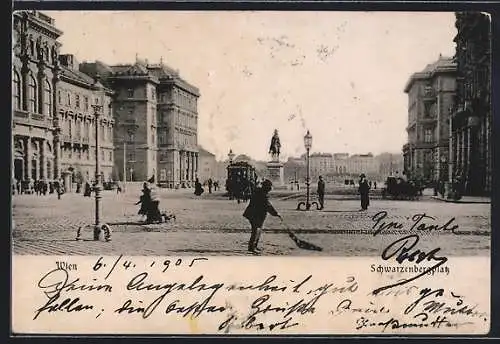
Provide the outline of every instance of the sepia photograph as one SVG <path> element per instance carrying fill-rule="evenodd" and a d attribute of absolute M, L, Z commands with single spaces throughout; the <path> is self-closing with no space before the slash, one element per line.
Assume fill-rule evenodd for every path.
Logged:
<path fill-rule="evenodd" d="M 25 10 L 13 12 L 12 49 L 11 219 L 13 256 L 35 275 L 29 285 L 49 298 L 49 304 L 35 310 L 36 316 L 62 310 L 63 305 L 48 305 L 60 296 L 62 287 L 51 297 L 46 267 L 33 268 L 55 255 L 50 264 L 59 271 L 82 270 L 82 260 L 91 260 L 88 271 L 113 266 L 104 280 L 118 267 L 128 271 L 140 263 L 122 257 L 139 257 L 149 267 L 206 263 L 203 271 L 225 273 L 235 281 L 272 268 L 271 257 L 287 274 L 294 270 L 290 258 L 309 259 L 296 270 L 320 272 L 322 259 L 340 260 L 335 270 L 359 266 L 359 278 L 375 288 L 377 277 L 403 273 L 405 280 L 389 277 L 388 288 L 432 277 L 447 278 L 443 285 L 461 285 L 465 268 L 485 284 L 463 287 L 468 296 L 480 295 L 482 311 L 470 306 L 481 325 L 472 320 L 455 323 L 451 312 L 424 326 L 395 325 L 395 320 L 374 324 L 357 318 L 354 327 L 308 322 L 313 332 L 402 329 L 421 331 L 454 329 L 472 333 L 488 331 L 492 175 L 491 24 L 488 13 L 474 12 L 192 11 L 53 11 Z M 302 333 L 309 331 L 289 319 L 263 326 L 240 325 L 242 331 L 272 330 L 277 326 Z M 45 328 L 24 323 L 35 315 L 21 295 L 12 308 L 29 312 L 20 329 Z M 229 331 L 231 319 L 203 325 L 202 333 Z M 122 300 L 114 313 L 149 313 Z M 146 276 L 140 274 L 128 281 L 127 290 L 146 288 Z M 124 329 L 161 331 L 128 322 Z M 87 320 L 66 324 L 72 331 Z M 239 288 L 268 290 L 269 279 L 258 288 Z M 176 257 L 168 264 L 156 257 Z M 26 278 L 18 276 L 12 281 L 19 284 Z M 364 266 L 357 258 L 368 259 Z M 286 278 L 295 283 L 300 277 Z M 105 262 L 107 256 L 119 257 Z"/>

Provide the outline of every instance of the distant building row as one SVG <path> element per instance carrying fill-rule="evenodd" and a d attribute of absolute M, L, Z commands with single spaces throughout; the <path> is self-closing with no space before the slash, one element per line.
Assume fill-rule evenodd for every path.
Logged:
<path fill-rule="evenodd" d="M 491 23 L 486 15 L 479 13 L 456 13 L 456 25 L 458 32 L 455 38 L 456 51 L 454 58 L 440 57 L 436 62 L 429 65 L 421 72 L 416 73 L 411 76 L 405 88 L 409 100 L 408 107 L 408 142 L 403 148 L 405 170 L 411 178 L 422 179 L 429 182 L 434 181 L 452 182 L 461 185 L 463 194 L 476 195 L 488 194 L 491 190 L 492 159 L 491 148 L 491 130 L 492 126 L 491 103 L 491 83 L 490 79 L 491 67 Z"/>
<path fill-rule="evenodd" d="M 383 179 L 396 171 L 402 171 L 403 167 L 403 158 L 401 154 L 395 154 L 385 153 L 375 157 L 372 153 L 364 154 L 356 154 L 351 156 L 347 153 L 312 153 L 309 158 L 310 168 L 310 176 L 312 180 L 316 180 L 321 174 L 326 181 L 339 180 L 348 177 L 356 177 L 362 173 L 366 174 L 369 178 L 378 179 Z M 284 164 L 285 180 L 303 180 L 306 175 L 306 156 L 298 158 L 291 158 Z"/>
<path fill-rule="evenodd" d="M 179 185 L 191 185 L 198 174 L 198 153 L 197 130 L 198 125 L 197 102 L 200 95 L 198 89 L 182 79 L 177 71 L 161 63 L 152 65 L 138 59 L 134 64 L 109 66 L 101 62 L 79 64 L 73 55 L 59 55 L 61 45 L 57 40 L 63 33 L 55 27 L 53 19 L 37 11 L 20 11 L 14 13 L 12 89 L 13 124 L 12 137 L 13 178 L 28 184 L 34 180 L 51 180 L 63 178 L 69 191 L 75 183 L 94 178 L 96 155 L 100 159 L 103 179 L 121 180 L 126 176 L 126 180 L 141 181 L 154 176 L 156 181 L 172 187 Z M 101 149 L 96 153 L 95 139 L 96 125 Z M 95 111 L 101 112 L 97 124 Z"/>

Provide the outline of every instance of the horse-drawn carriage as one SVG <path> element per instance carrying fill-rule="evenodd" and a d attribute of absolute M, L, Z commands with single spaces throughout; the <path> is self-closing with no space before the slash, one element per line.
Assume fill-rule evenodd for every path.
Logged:
<path fill-rule="evenodd" d="M 382 197 L 385 199 L 389 198 L 396 199 L 401 199 L 414 200 L 418 199 L 422 192 L 422 188 L 414 182 L 407 181 L 402 178 L 388 177 L 385 183 L 385 186 L 382 190 Z"/>
<path fill-rule="evenodd" d="M 254 167 L 245 161 L 241 161 L 230 164 L 227 168 L 226 190 L 230 199 L 237 199 L 239 203 L 242 199 L 244 201 L 250 199 L 254 188 L 255 188 L 257 180 L 257 176 Z"/>

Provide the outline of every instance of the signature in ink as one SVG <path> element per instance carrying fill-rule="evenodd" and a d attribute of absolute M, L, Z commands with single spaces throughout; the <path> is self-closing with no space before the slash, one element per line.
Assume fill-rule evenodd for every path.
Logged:
<path fill-rule="evenodd" d="M 381 256 L 383 260 L 389 260 L 394 257 L 396 262 L 401 265 L 404 261 L 414 262 L 418 264 L 424 261 L 434 261 L 438 262 L 428 269 L 424 269 L 421 273 L 411 278 L 401 280 L 393 284 L 378 288 L 372 292 L 374 295 L 378 294 L 380 291 L 406 284 L 412 281 L 416 280 L 449 261 L 447 257 L 437 255 L 441 248 L 435 248 L 428 252 L 426 252 L 416 248 L 417 245 L 420 239 L 418 235 L 414 234 L 410 234 L 395 241 L 385 248 Z"/>
<path fill-rule="evenodd" d="M 460 227 L 456 224 L 454 224 L 455 218 L 449 219 L 446 223 L 441 225 L 432 223 L 425 222 L 430 220 L 435 221 L 437 218 L 430 216 L 425 213 L 419 213 L 412 216 L 410 220 L 414 223 L 409 227 L 409 231 L 417 230 L 418 231 L 439 231 L 444 232 L 449 231 L 454 234 L 458 234 L 454 231 Z M 372 227 L 373 231 L 373 236 L 380 234 L 383 230 L 398 229 L 404 229 L 405 225 L 404 223 L 396 221 L 385 221 L 388 215 L 388 211 L 381 211 L 372 216 L 372 221 L 375 222 Z"/>

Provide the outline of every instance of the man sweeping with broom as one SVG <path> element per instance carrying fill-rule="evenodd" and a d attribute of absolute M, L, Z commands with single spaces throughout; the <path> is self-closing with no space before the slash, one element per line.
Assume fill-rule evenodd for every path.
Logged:
<path fill-rule="evenodd" d="M 266 179 L 262 183 L 261 187 L 256 188 L 254 191 L 249 204 L 242 215 L 248 219 L 251 225 L 252 233 L 248 245 L 248 251 L 257 254 L 262 250 L 258 248 L 258 243 L 260 238 L 264 222 L 268 213 L 279 218 L 283 221 L 282 217 L 278 213 L 269 200 L 268 194 L 272 188 L 272 182 Z"/>
<path fill-rule="evenodd" d="M 262 250 L 257 247 L 261 235 L 262 229 L 267 213 L 280 218 L 283 223 L 283 219 L 269 201 L 268 193 L 272 190 L 272 182 L 266 179 L 262 182 L 262 186 L 256 188 L 252 196 L 249 204 L 242 215 L 248 219 L 251 225 L 252 232 L 248 246 L 248 251 L 257 254 Z M 321 247 L 300 239 L 291 231 L 287 228 L 287 232 L 289 236 L 299 248 L 314 251 L 323 251 Z"/>

